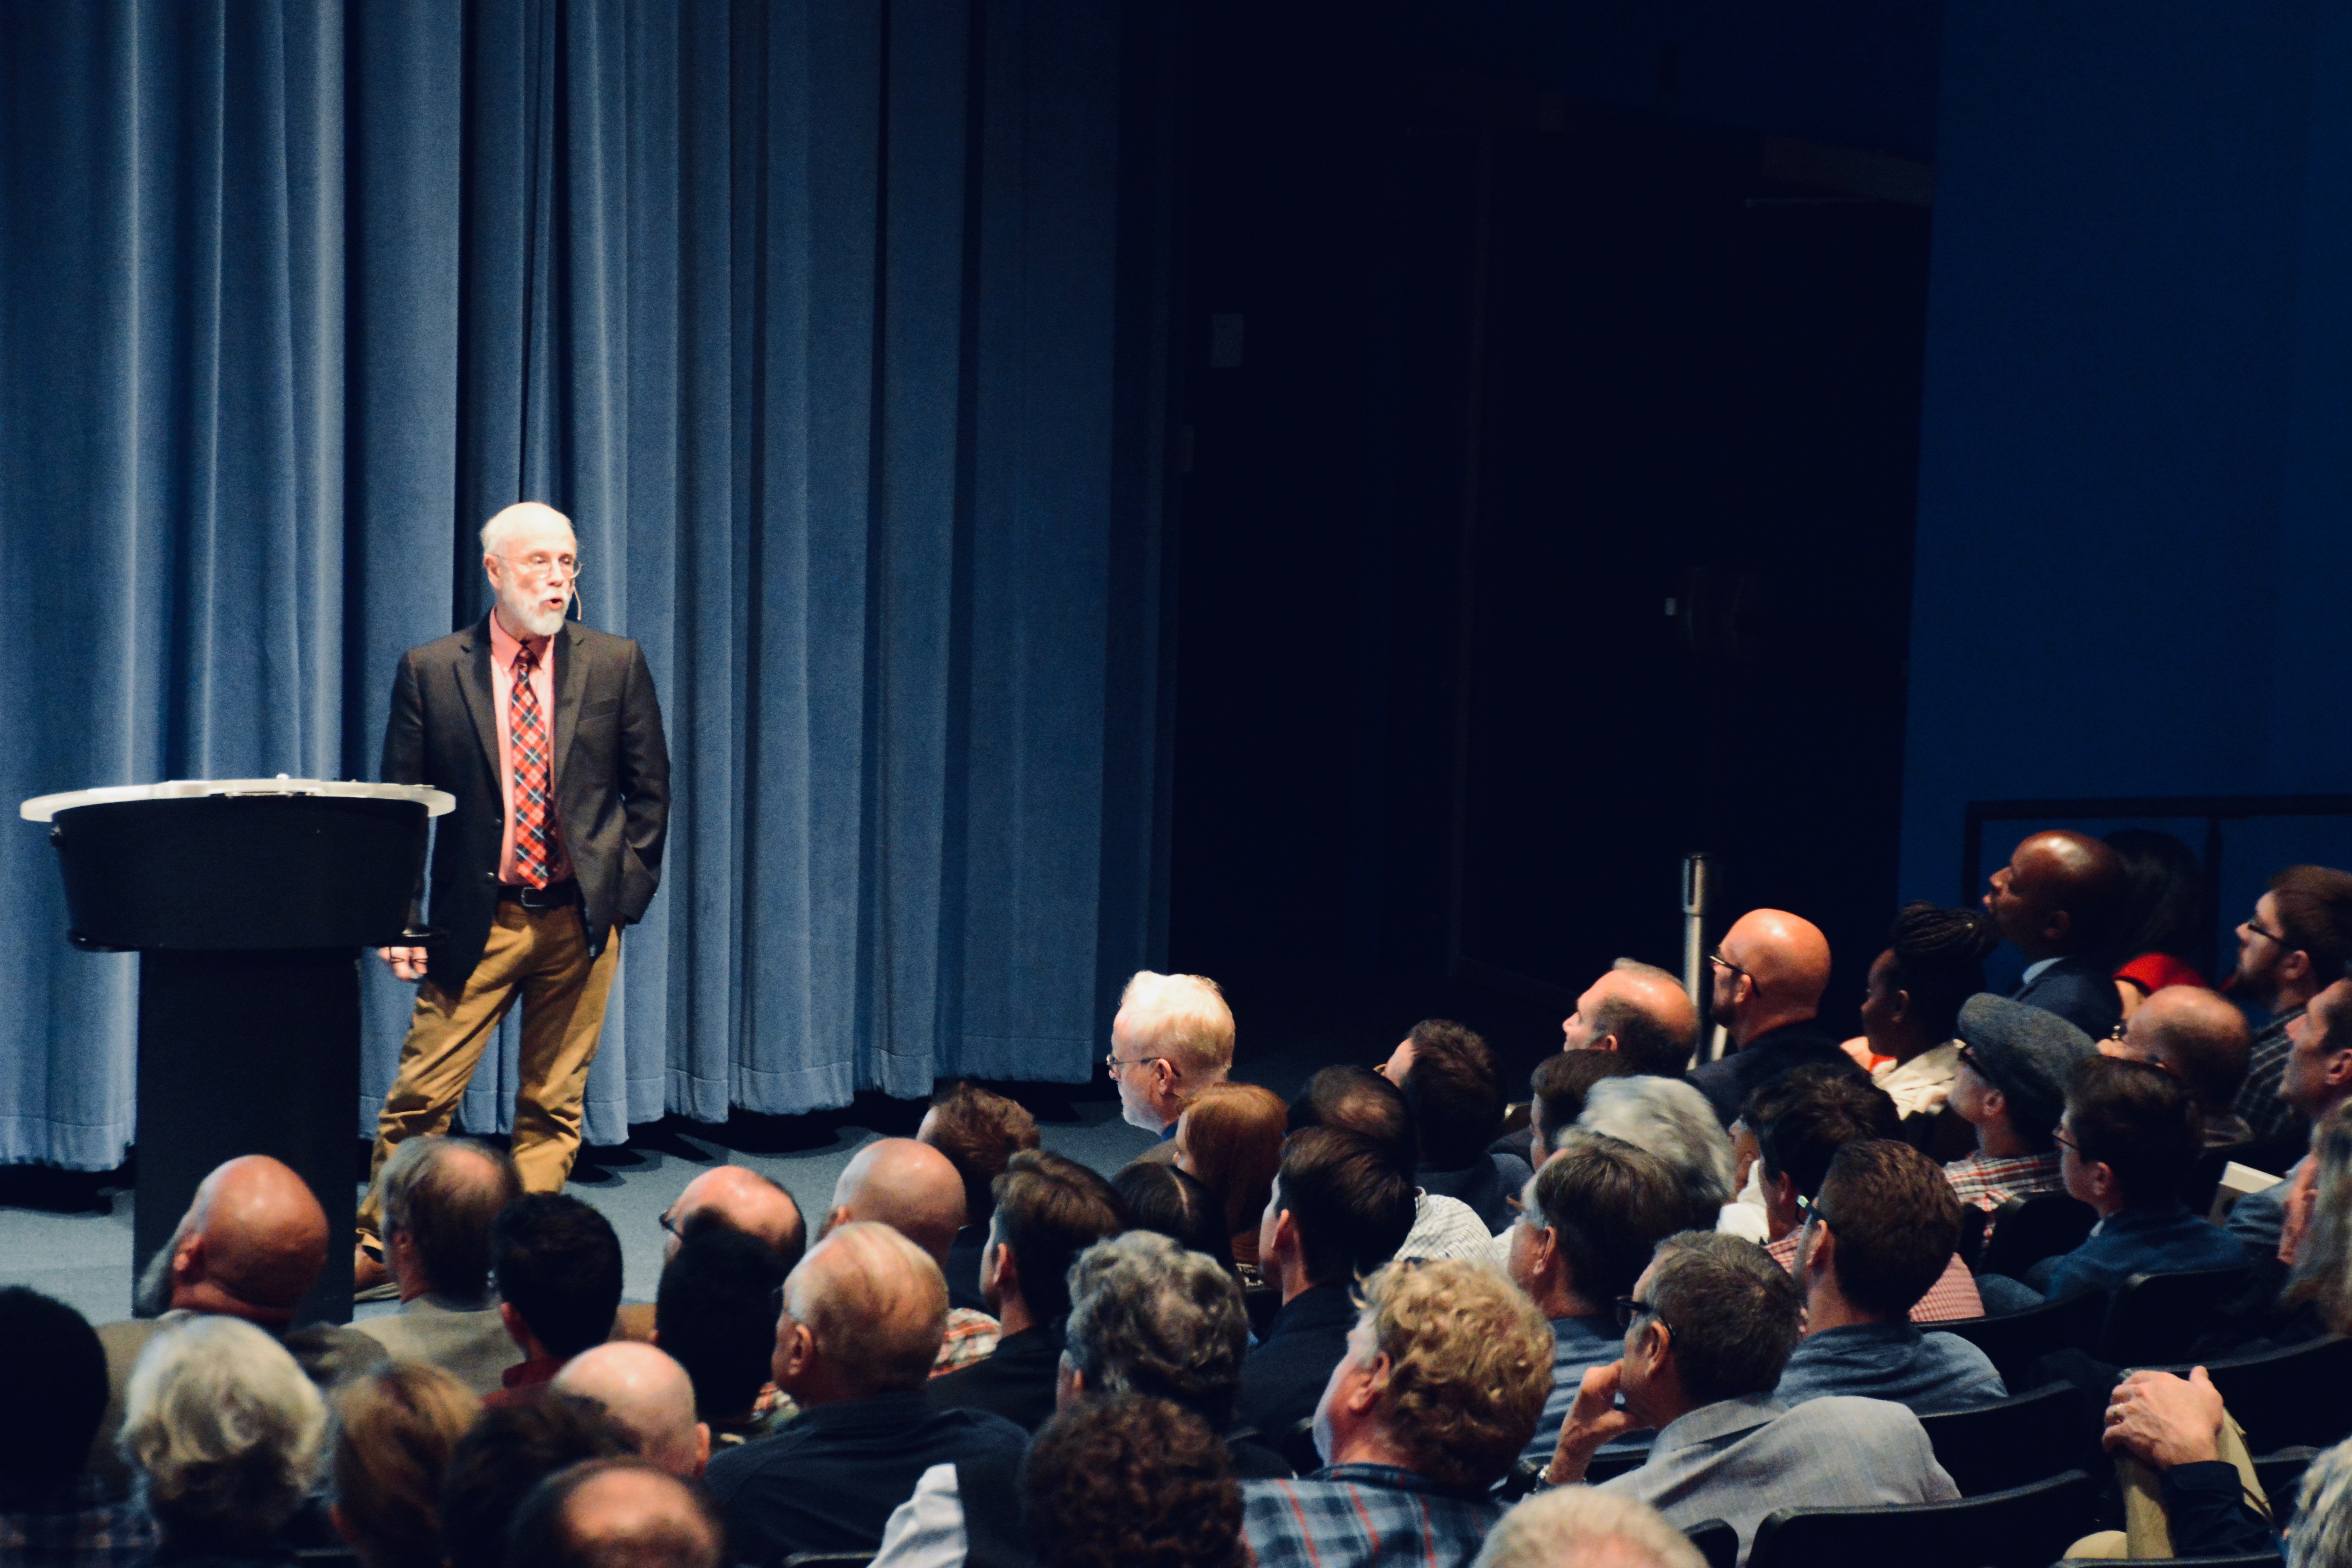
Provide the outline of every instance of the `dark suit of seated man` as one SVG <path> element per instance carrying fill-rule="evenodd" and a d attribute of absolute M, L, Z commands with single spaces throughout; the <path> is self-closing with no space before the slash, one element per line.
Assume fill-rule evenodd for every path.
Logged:
<path fill-rule="evenodd" d="M 2063 1017 L 2095 1040 L 2107 1039 L 2121 1018 L 2121 1004 L 2111 966 L 2098 957 L 2124 891 L 2124 871 L 2120 856 L 2102 841 L 2075 831 L 2055 831 L 2032 834 L 2017 845 L 2010 862 L 1993 873 L 1983 903 L 2003 937 L 2024 956 L 2028 967 L 2011 998 Z"/>
<path fill-rule="evenodd" d="M 931 1466 L 1018 1453 L 1027 1440 L 1024 1429 L 993 1413 L 968 1409 L 933 1410 L 923 1391 L 945 1333 L 948 1305 L 944 1279 L 931 1257 L 888 1226 L 854 1221 L 837 1225 L 786 1279 L 773 1364 L 777 1385 L 799 1403 L 803 1412 L 782 1432 L 727 1451 L 712 1460 L 705 1479 L 724 1514 L 732 1556 L 739 1563 L 769 1565 L 802 1551 L 868 1551 L 878 1548 L 888 1516 Z"/>
<path fill-rule="evenodd" d="M 2201 1151 L 2201 1121 L 2188 1090 L 2164 1070 L 2150 1063 L 2097 1055 L 2075 1067 L 2056 1137 L 2062 1152 L 2061 1172 L 2069 1192 L 2095 1209 L 2101 1218 L 2091 1237 L 2072 1252 L 2034 1266 L 2026 1281 L 2053 1299 L 2088 1290 L 2114 1291 L 2136 1273 L 2217 1269 L 2251 1261 L 2242 1242 L 2188 1209 L 2176 1195 Z"/>

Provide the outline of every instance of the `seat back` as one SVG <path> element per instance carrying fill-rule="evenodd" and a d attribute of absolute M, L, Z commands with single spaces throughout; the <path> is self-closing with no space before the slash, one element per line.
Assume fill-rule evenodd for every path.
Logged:
<path fill-rule="evenodd" d="M 1731 1524 L 1720 1520 L 1710 1520 L 1685 1529 L 1684 1532 L 1710 1568 L 1737 1568 L 1739 1544 L 1737 1531 Z"/>
<path fill-rule="evenodd" d="M 1937 1459 L 1964 1497 L 1977 1497 L 2032 1483 L 2086 1463 L 2093 1456 L 2086 1451 L 2089 1428 L 2082 1420 L 2082 1391 L 2072 1382 L 2060 1382 L 1998 1402 L 1968 1409 L 1923 1415 L 1918 1418 L 1930 1437 Z"/>
<path fill-rule="evenodd" d="M 2084 1470 L 2071 1470 L 2030 1485 L 1957 1502 L 1843 1509 L 1781 1509 L 1759 1524 L 1746 1568 L 1822 1568 L 1827 1564 L 1895 1564 L 1902 1568 L 2046 1568 L 2089 1529 L 2098 1486 Z"/>
<path fill-rule="evenodd" d="M 2063 1192 L 2043 1194 L 2002 1205 L 1977 1271 L 2000 1273 L 2021 1281 L 2029 1268 L 2044 1259 L 2072 1251 L 2086 1239 L 2098 1217 L 2089 1206 Z"/>
<path fill-rule="evenodd" d="M 2297 1446 L 2326 1448 L 2352 1435 L 2352 1339 L 2331 1335 L 2292 1349 L 2205 1364 L 2229 1411 L 2245 1431 L 2249 1449 L 2256 1455 Z"/>
<path fill-rule="evenodd" d="M 1957 1250 L 1964 1264 L 1974 1272 L 1984 1247 L 1987 1227 L 1990 1217 L 1988 1211 L 1972 1205 L 1962 1205 L 1960 1209 L 1961 1220 Z"/>
<path fill-rule="evenodd" d="M 2105 1297 L 2085 1291 L 2015 1313 L 1935 1323 L 1937 1331 L 1955 1333 L 1982 1349 L 2011 1387 L 2027 1385 L 2034 1361 L 2054 1350 L 2087 1348 L 2102 1323 L 2105 1307 Z"/>
<path fill-rule="evenodd" d="M 2137 1273 L 2113 1294 L 2094 1351 L 2099 1359 L 2118 1366 L 2162 1364 L 2181 1360 L 2209 1322 L 2217 1305 L 2243 1288 L 2252 1271 L 2251 1263 L 2215 1269 Z"/>

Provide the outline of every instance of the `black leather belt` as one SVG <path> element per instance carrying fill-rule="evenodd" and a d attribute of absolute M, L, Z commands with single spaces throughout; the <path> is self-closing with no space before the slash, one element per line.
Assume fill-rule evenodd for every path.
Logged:
<path fill-rule="evenodd" d="M 514 903 L 528 910 L 540 911 L 570 907 L 580 902 L 580 891 L 575 878 L 568 878 L 542 888 L 536 888 L 522 884 L 499 883 L 499 896 L 501 901 Z"/>

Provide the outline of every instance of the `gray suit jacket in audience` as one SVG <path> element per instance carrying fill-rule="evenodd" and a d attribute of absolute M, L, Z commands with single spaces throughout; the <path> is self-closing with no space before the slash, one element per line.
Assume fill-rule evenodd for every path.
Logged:
<path fill-rule="evenodd" d="M 352 1324 L 354 1329 L 381 1343 L 393 1360 L 428 1364 L 451 1373 L 479 1396 L 501 1388 L 503 1373 L 525 1358 L 506 1328 L 496 1306 L 477 1310 L 457 1309 L 428 1294 L 405 1301 L 398 1312 L 370 1318 Z"/>
<path fill-rule="evenodd" d="M 1750 1396 L 1703 1406 L 1667 1424 L 1657 1435 L 1646 1464 L 1601 1484 L 1601 1488 L 1648 1501 L 1680 1529 L 1718 1518 L 1735 1527 L 1744 1562 L 1762 1519 L 1785 1507 L 1858 1507 L 1954 1500 L 1959 1496 L 1948 1474 L 1937 1463 L 1927 1434 L 1909 1409 L 1886 1401 L 1848 1396 L 1821 1397 L 1787 1408 L 1769 1396 Z"/>

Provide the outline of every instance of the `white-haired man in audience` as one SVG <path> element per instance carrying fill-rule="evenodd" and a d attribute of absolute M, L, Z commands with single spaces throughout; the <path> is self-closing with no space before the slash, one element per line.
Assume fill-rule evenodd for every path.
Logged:
<path fill-rule="evenodd" d="M 1648 1501 L 1682 1528 L 1720 1518 L 1738 1531 L 1743 1558 L 1763 1518 L 1782 1507 L 1855 1507 L 1953 1500 L 1958 1495 L 1916 1416 L 1900 1405 L 1878 1399 L 1831 1396 L 1785 1407 L 1772 1395 L 1802 1329 L 1803 1301 L 1794 1280 L 1763 1249 L 1743 1239 L 1717 1232 L 1685 1232 L 1666 1239 L 1619 1312 L 1626 1326 L 1622 1359 L 1588 1373 L 1543 1479 L 1554 1486 L 1580 1481 L 1593 1452 L 1613 1437 L 1645 1427 L 1658 1434 L 1643 1466 L 1602 1483 L 1603 1490 Z"/>
<path fill-rule="evenodd" d="M 1713 1227 L 1723 1205 L 1732 1197 L 1734 1171 L 1729 1137 L 1703 1094 L 1686 1082 L 1652 1076 L 1606 1079 L 1591 1086 L 1577 1124 L 1580 1128 L 1620 1139 L 1655 1155 L 1675 1171 L 1685 1189 L 1688 1228 Z"/>
<path fill-rule="evenodd" d="M 1588 1488 L 1569 1488 L 1533 1496 L 1512 1509 L 1489 1534 L 1472 1568 L 1705 1568 L 1705 1560 L 1687 1536 L 1645 1502 Z"/>
<path fill-rule="evenodd" d="M 617 1341 L 591 1348 L 572 1359 L 551 1383 L 554 1389 L 597 1400 L 644 1460 L 685 1481 L 701 1478 L 712 1451 L 709 1427 L 698 1419 L 693 1385 L 688 1373 L 675 1359 L 653 1345 Z"/>
<path fill-rule="evenodd" d="M 329 1411 L 316 1386 L 284 1348 L 254 1324 L 224 1315 L 194 1315 L 163 1326 L 142 1350 L 130 1379 L 121 1444 L 161 1536 L 160 1559 L 258 1562 L 277 1556 L 276 1538 L 308 1496 L 319 1476 L 329 1429 Z"/>
<path fill-rule="evenodd" d="M 1187 1104 L 1206 1086 L 1224 1080 L 1232 1066 L 1236 1031 L 1232 1013 L 1217 983 L 1202 976 L 1160 974 L 1144 969 L 1129 979 L 1113 1022 L 1107 1067 L 1118 1090 L 1125 1121 L 1157 1136 L 1161 1141 L 1139 1158 L 1172 1162 L 1175 1128 Z"/>
<path fill-rule="evenodd" d="M 1503 1511 L 1489 1490 L 1513 1466 L 1533 1432 L 1552 1381 L 1552 1334 L 1525 1294 L 1481 1263 L 1449 1260 L 1389 1265 L 1365 1281 L 1359 1319 L 1314 1415 L 1315 1439 L 1324 1468 L 1303 1479 L 1253 1480 L 1244 1483 L 1244 1534 L 1259 1568 L 1349 1568 L 1352 1565 L 1407 1562 L 1442 1568 L 1467 1564 Z"/>
<path fill-rule="evenodd" d="M 835 1226 L 786 1280 L 772 1369 L 776 1385 L 798 1403 L 803 1412 L 780 1433 L 721 1452 L 705 1472 L 708 1487 L 724 1513 L 731 1550 L 739 1562 L 772 1564 L 799 1551 L 853 1552 L 878 1549 L 887 1520 L 930 1467 L 1018 1451 L 1027 1440 L 1022 1427 L 991 1412 L 929 1408 L 923 1393 L 943 1334 L 948 1310 L 945 1282 L 933 1258 L 893 1227 L 850 1220 Z"/>

